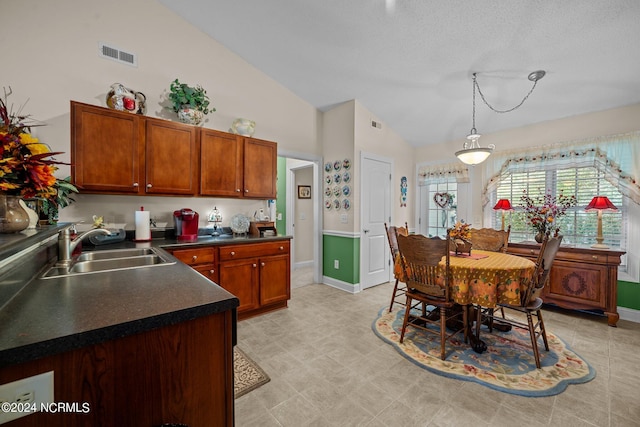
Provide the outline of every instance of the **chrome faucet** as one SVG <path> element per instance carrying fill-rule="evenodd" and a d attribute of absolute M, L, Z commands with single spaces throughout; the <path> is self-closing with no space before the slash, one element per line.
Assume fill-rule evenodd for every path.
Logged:
<path fill-rule="evenodd" d="M 75 239 L 71 239 L 71 227 L 67 227 L 59 232 L 58 239 L 58 260 L 56 264 L 58 266 L 65 267 L 69 267 L 72 262 L 72 254 L 73 252 L 81 241 L 91 236 L 99 234 L 107 235 L 111 235 L 111 233 L 108 229 L 98 228 L 92 229 L 77 235 Z"/>

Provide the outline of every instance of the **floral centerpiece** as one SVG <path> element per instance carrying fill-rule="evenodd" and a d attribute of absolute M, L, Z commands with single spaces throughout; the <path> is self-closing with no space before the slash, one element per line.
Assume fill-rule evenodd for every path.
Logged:
<path fill-rule="evenodd" d="M 460 252 L 465 252 L 470 254 L 471 250 L 471 243 L 470 239 L 471 237 L 470 224 L 465 223 L 462 221 L 458 221 L 449 231 L 449 237 L 451 241 L 454 245 L 454 249 L 456 254 Z"/>
<path fill-rule="evenodd" d="M 8 94 L 5 89 L 4 99 L 0 99 L 0 195 L 26 199 L 37 198 L 50 202 L 57 206 L 57 200 L 60 186 L 58 180 L 53 173 L 58 169 L 56 165 L 65 163 L 54 160 L 53 156 L 62 153 L 50 151 L 49 147 L 31 134 L 31 127 L 39 125 L 30 123 L 30 116 L 21 114 L 21 109 L 17 112 L 13 112 L 7 105 L 7 98 L 11 93 L 11 87 Z"/>
<path fill-rule="evenodd" d="M 559 227 L 557 224 L 558 219 L 566 215 L 566 211 L 571 207 L 576 206 L 577 202 L 575 195 L 565 196 L 561 191 L 557 196 L 552 194 L 550 190 L 547 190 L 544 195 L 532 197 L 524 190 L 521 199 L 522 204 L 518 205 L 523 208 L 528 222 L 537 231 L 536 240 L 541 242 L 544 235 L 548 232 L 559 235 Z"/>

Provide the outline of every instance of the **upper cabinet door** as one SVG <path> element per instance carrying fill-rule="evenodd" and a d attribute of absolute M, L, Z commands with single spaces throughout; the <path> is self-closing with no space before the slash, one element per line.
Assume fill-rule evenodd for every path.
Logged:
<path fill-rule="evenodd" d="M 201 171 L 200 194 L 207 196 L 232 197 L 243 197 L 243 172 L 242 168 L 243 150 L 242 138 L 236 135 L 207 129 L 201 129 Z"/>
<path fill-rule="evenodd" d="M 277 155 L 277 143 L 251 138 L 244 138 L 244 192 L 243 196 L 246 198 L 271 199 L 276 199 Z"/>
<path fill-rule="evenodd" d="M 140 116 L 74 102 L 71 101 L 71 170 L 73 182 L 80 190 L 126 194 L 139 194 L 144 183 L 143 175 L 144 167 L 144 127 Z"/>
<path fill-rule="evenodd" d="M 163 120 L 146 118 L 146 169 L 145 194 L 195 195 L 198 190 L 198 152 L 197 127 Z"/>

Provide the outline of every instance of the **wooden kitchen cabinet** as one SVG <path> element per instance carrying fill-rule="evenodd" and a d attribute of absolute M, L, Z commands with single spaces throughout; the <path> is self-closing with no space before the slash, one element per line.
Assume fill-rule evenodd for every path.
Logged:
<path fill-rule="evenodd" d="M 218 283 L 219 279 L 217 260 L 217 247 L 201 247 L 203 248 L 183 249 L 167 249 L 172 255 L 212 281 Z"/>
<path fill-rule="evenodd" d="M 552 267 L 549 280 L 542 293 L 542 298 L 545 303 L 550 303 L 568 309 L 595 310 L 601 311 L 607 316 L 609 326 L 616 326 L 619 316 L 617 309 L 617 269 L 621 262 L 621 256 L 626 253 L 622 251 L 561 246 L 557 254 Z M 525 243 L 509 243 L 507 252 L 511 254 L 525 257 L 535 261 L 541 245 Z"/>
<path fill-rule="evenodd" d="M 276 199 L 277 152 L 277 144 L 273 142 L 250 138 L 202 128 L 201 135 L 201 179 L 200 194 L 207 196 L 266 199 Z"/>
<path fill-rule="evenodd" d="M 198 190 L 198 136 L 196 127 L 164 120 L 146 118 L 146 134 L 145 157 L 146 165 L 145 178 L 145 193 L 151 195 L 169 194 L 174 195 L 195 195 Z"/>
<path fill-rule="evenodd" d="M 20 364 L 0 368 L 0 385 L 50 371 L 54 372 L 54 401 L 76 404 L 81 408 L 84 402 L 90 406 L 87 412 L 77 411 L 37 412 L 10 422 L 13 427 L 126 426 L 158 426 L 166 424 L 195 426 L 234 426 L 233 334 L 235 318 L 233 310 L 228 310 L 140 333 L 72 350 Z"/>
<path fill-rule="evenodd" d="M 165 195 L 196 195 L 198 190 L 198 129 L 192 126 L 79 103 L 71 101 L 71 146 L 72 180 L 81 192 L 106 194 Z"/>
<path fill-rule="evenodd" d="M 286 307 L 290 296 L 290 244 L 288 240 L 270 242 L 232 245 L 224 245 L 219 248 L 220 265 L 219 285 L 239 298 L 240 303 L 238 310 L 238 318 L 242 319 L 276 309 Z"/>
<path fill-rule="evenodd" d="M 144 143 L 145 127 L 141 116 L 78 103 L 71 101 L 71 172 L 74 185 L 82 192 L 95 192 L 121 194 L 138 194 L 144 181 Z"/>

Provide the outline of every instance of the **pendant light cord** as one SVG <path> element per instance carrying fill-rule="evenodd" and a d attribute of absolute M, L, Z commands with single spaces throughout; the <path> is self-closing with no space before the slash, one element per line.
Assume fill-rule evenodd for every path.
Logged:
<path fill-rule="evenodd" d="M 512 108 L 505 110 L 500 110 L 495 108 L 485 99 L 484 95 L 481 90 L 476 78 L 476 73 L 473 74 L 474 90 L 474 128 L 475 126 L 475 89 L 477 88 L 479 94 L 480 94 L 481 98 L 486 105 L 493 111 L 497 113 L 507 113 L 515 110 L 521 106 L 528 98 L 531 94 L 535 88 L 540 77 L 536 78 L 529 77 L 529 79 L 533 81 L 533 86 L 527 94 L 522 100 L 521 102 Z"/>

